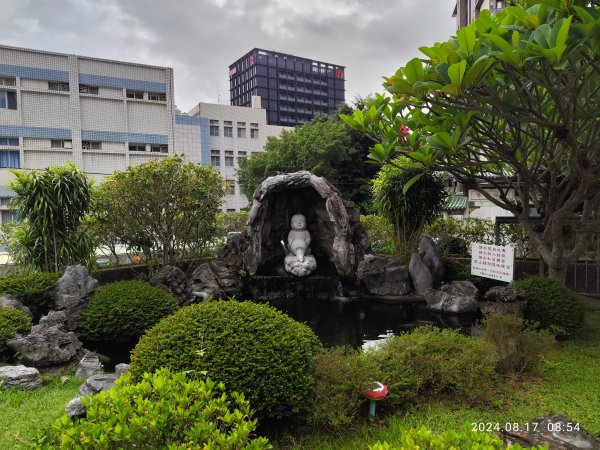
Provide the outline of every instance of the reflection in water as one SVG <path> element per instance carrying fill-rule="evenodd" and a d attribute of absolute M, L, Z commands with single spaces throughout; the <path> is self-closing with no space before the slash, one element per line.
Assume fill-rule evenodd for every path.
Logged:
<path fill-rule="evenodd" d="M 411 330 L 419 326 L 429 324 L 445 328 L 456 328 L 467 334 L 471 334 L 471 328 L 477 319 L 478 315 L 448 315 L 433 313 L 427 310 L 424 304 L 417 302 L 407 302 L 381 301 L 370 299 L 338 299 L 327 302 L 289 302 L 284 305 L 274 305 L 279 309 L 283 311 L 296 320 L 307 324 L 319 337 L 325 346 L 347 346 L 368 348 L 387 337 Z"/>

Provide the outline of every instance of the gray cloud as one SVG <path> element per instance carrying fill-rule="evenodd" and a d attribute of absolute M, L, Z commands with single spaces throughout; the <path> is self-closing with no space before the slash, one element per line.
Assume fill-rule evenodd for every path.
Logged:
<path fill-rule="evenodd" d="M 454 0 L 397 0 L 393 1 L 357 0 L 231 0 L 0 0 L 0 44 L 9 45 L 173 67 L 175 72 L 176 103 L 184 112 L 200 101 L 229 103 L 228 65 L 254 47 L 270 49 L 347 66 L 347 100 L 381 91 L 382 77 L 392 75 L 397 68 L 419 54 L 418 47 L 446 39 L 454 32 L 454 21 L 451 16 Z"/>

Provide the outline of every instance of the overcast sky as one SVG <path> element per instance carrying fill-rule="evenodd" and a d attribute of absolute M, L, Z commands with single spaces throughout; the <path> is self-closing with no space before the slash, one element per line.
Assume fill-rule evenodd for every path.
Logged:
<path fill-rule="evenodd" d="M 455 32 L 455 22 L 451 15 L 455 0 L 133 0 L 0 0 L 0 44 L 172 67 L 174 71 L 176 104 L 182 111 L 188 111 L 198 102 L 214 102 L 229 103 L 228 66 L 252 48 L 259 47 L 346 66 L 346 101 L 381 91 L 382 77 L 392 75 L 397 68 L 419 54 L 418 47 L 446 39 Z"/>

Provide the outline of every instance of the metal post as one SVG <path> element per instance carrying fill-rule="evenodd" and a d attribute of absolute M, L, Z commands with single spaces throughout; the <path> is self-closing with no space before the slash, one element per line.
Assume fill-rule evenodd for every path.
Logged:
<path fill-rule="evenodd" d="M 375 421 L 376 401 L 372 399 L 370 399 L 369 416 L 369 422 L 373 423 Z"/>

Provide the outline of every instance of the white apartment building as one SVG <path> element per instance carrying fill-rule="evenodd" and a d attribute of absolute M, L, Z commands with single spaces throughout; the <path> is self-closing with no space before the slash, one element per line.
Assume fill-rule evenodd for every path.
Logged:
<path fill-rule="evenodd" d="M 88 175 L 100 181 L 107 175 L 132 165 L 174 153 L 175 126 L 173 96 L 173 71 L 169 68 L 12 47 L 0 46 L 0 205 L 4 221 L 10 217 L 6 204 L 11 193 L 8 187 L 11 174 L 8 168 L 43 169 L 52 164 L 62 165 L 72 160 Z"/>
<path fill-rule="evenodd" d="M 503 9 L 507 6 L 507 0 L 457 0 L 452 17 L 456 17 L 457 29 L 466 26 L 477 18 L 482 10 L 488 10 L 492 13 L 495 13 Z"/>
<path fill-rule="evenodd" d="M 252 107 L 244 107 L 204 103 L 200 103 L 188 112 L 188 116 L 193 116 L 184 120 L 205 120 L 208 125 L 208 147 L 202 146 L 202 163 L 211 165 L 219 170 L 222 176 L 228 183 L 228 191 L 223 207 L 223 211 L 236 211 L 248 207 L 248 202 L 245 196 L 241 193 L 236 174 L 241 159 L 250 156 L 254 153 L 262 151 L 269 136 L 278 137 L 283 130 L 292 128 L 267 124 L 267 113 L 265 109 L 261 109 L 261 98 L 255 95 L 252 99 Z M 177 130 L 177 145 L 185 140 L 184 133 L 179 131 L 179 124 Z M 185 119 L 178 117 L 178 124 Z"/>

